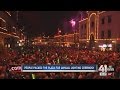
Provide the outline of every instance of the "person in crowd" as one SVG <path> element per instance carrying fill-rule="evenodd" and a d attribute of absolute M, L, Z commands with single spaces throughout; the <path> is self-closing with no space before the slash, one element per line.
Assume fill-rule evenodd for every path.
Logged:
<path fill-rule="evenodd" d="M 21 52 L 21 48 L 20 50 L 15 50 L 5 51 L 7 52 L 6 54 L 7 56 L 3 58 L 4 57 L 0 57 L 1 62 L 0 63 L 0 79 L 32 79 L 31 77 L 31 73 L 15 72 L 13 72 L 9 71 L 10 67 L 8 66 L 12 65 L 16 65 L 33 64 L 33 65 L 40 64 L 45 64 L 50 65 L 61 64 L 96 64 L 100 65 L 105 64 L 113 66 L 115 69 L 115 71 L 114 76 L 105 77 L 101 77 L 100 78 L 99 73 L 78 73 L 72 73 L 74 72 L 68 73 L 52 73 L 54 72 L 48 73 L 35 73 L 36 79 L 109 79 L 113 78 L 114 79 L 120 79 L 120 53 L 116 52 L 105 52 L 97 51 L 83 50 L 79 50 L 74 48 L 66 47 L 59 47 L 41 46 L 35 47 L 34 45 L 34 48 L 23 48 Z"/>

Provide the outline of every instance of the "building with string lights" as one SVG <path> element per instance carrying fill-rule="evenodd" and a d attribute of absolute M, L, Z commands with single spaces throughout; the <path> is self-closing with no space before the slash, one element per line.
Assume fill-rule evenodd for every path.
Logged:
<path fill-rule="evenodd" d="M 20 43 L 21 42 L 22 42 L 25 37 L 24 36 L 20 29 L 18 27 L 16 19 L 15 21 L 16 17 L 14 18 L 13 19 L 14 16 L 12 15 L 16 15 L 17 12 L 13 11 L 0 11 L 0 47 L 12 48 L 16 46 L 17 44 L 19 47 Z"/>
<path fill-rule="evenodd" d="M 86 11 L 87 15 L 87 17 L 86 18 L 82 18 L 79 22 L 79 29 L 75 30 L 77 31 L 72 33 L 73 34 L 61 35 L 57 35 L 53 38 L 55 38 L 55 43 L 59 43 L 60 46 L 61 44 L 62 42 L 62 45 L 68 45 L 66 46 L 72 45 L 70 44 L 76 45 L 80 48 L 83 48 L 96 49 L 104 51 L 107 50 L 119 50 L 120 48 L 120 29 L 119 31 L 120 27 L 120 11 Z"/>
<path fill-rule="evenodd" d="M 54 45 L 53 41 L 54 43 L 54 38 L 52 37 L 46 36 L 48 37 L 42 36 L 38 37 L 34 37 L 36 38 L 32 39 L 32 45 L 39 45 L 37 46 L 41 45 L 45 45 L 52 46 Z"/>

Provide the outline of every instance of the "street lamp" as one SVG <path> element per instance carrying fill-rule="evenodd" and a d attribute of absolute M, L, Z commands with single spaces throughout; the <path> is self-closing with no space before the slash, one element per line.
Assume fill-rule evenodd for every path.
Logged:
<path fill-rule="evenodd" d="M 61 41 L 62 43 L 61 37 L 62 36 L 59 36 L 59 46 L 61 46 Z M 58 27 L 58 33 L 57 31 L 58 35 L 62 35 L 61 34 L 61 32 L 62 32 Z"/>

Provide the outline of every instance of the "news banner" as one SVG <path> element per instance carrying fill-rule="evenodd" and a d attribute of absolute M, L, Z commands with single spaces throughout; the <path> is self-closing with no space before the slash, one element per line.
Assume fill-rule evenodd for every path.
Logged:
<path fill-rule="evenodd" d="M 99 66 L 95 64 L 79 64 L 77 65 L 29 65 L 15 66 L 11 66 L 10 72 L 11 71 L 26 72 L 99 72 L 99 75 L 102 76 L 113 75 L 114 71 L 114 68 L 112 66 L 102 65 Z"/>

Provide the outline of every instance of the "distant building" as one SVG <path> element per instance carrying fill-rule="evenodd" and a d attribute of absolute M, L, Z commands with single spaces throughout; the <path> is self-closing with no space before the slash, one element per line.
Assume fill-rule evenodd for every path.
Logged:
<path fill-rule="evenodd" d="M 54 39 L 55 38 L 52 38 L 48 36 L 49 37 L 35 37 L 32 41 L 32 45 L 53 45 Z"/>
<path fill-rule="evenodd" d="M 86 18 L 82 18 L 79 22 L 79 29 L 75 32 L 72 34 L 65 35 L 59 36 L 61 35 L 57 36 L 54 36 L 55 40 L 57 39 L 56 43 L 57 42 L 62 42 L 67 43 L 65 42 L 70 42 L 75 44 L 76 43 L 80 45 L 77 45 L 81 48 L 97 49 L 105 51 L 103 50 L 119 50 L 120 48 L 120 29 L 119 31 L 120 27 L 120 11 L 87 11 L 86 14 L 87 12 L 87 16 Z M 65 41 L 61 41 L 60 37 L 61 38 L 64 37 Z M 72 41 L 69 39 L 67 39 L 71 37 L 74 40 Z M 77 33 L 77 35 L 74 34 Z M 78 39 L 75 39 L 76 38 Z"/>
<path fill-rule="evenodd" d="M 17 22 L 16 22 L 14 17 L 14 20 L 12 14 L 13 16 L 13 10 L 12 12 L 10 11 L 0 11 L 0 46 L 3 47 L 14 48 L 15 46 L 20 44 L 19 40 L 23 40 L 25 38 L 23 34 L 21 32 L 17 26 Z M 16 13 L 15 11 L 14 13 Z"/>

